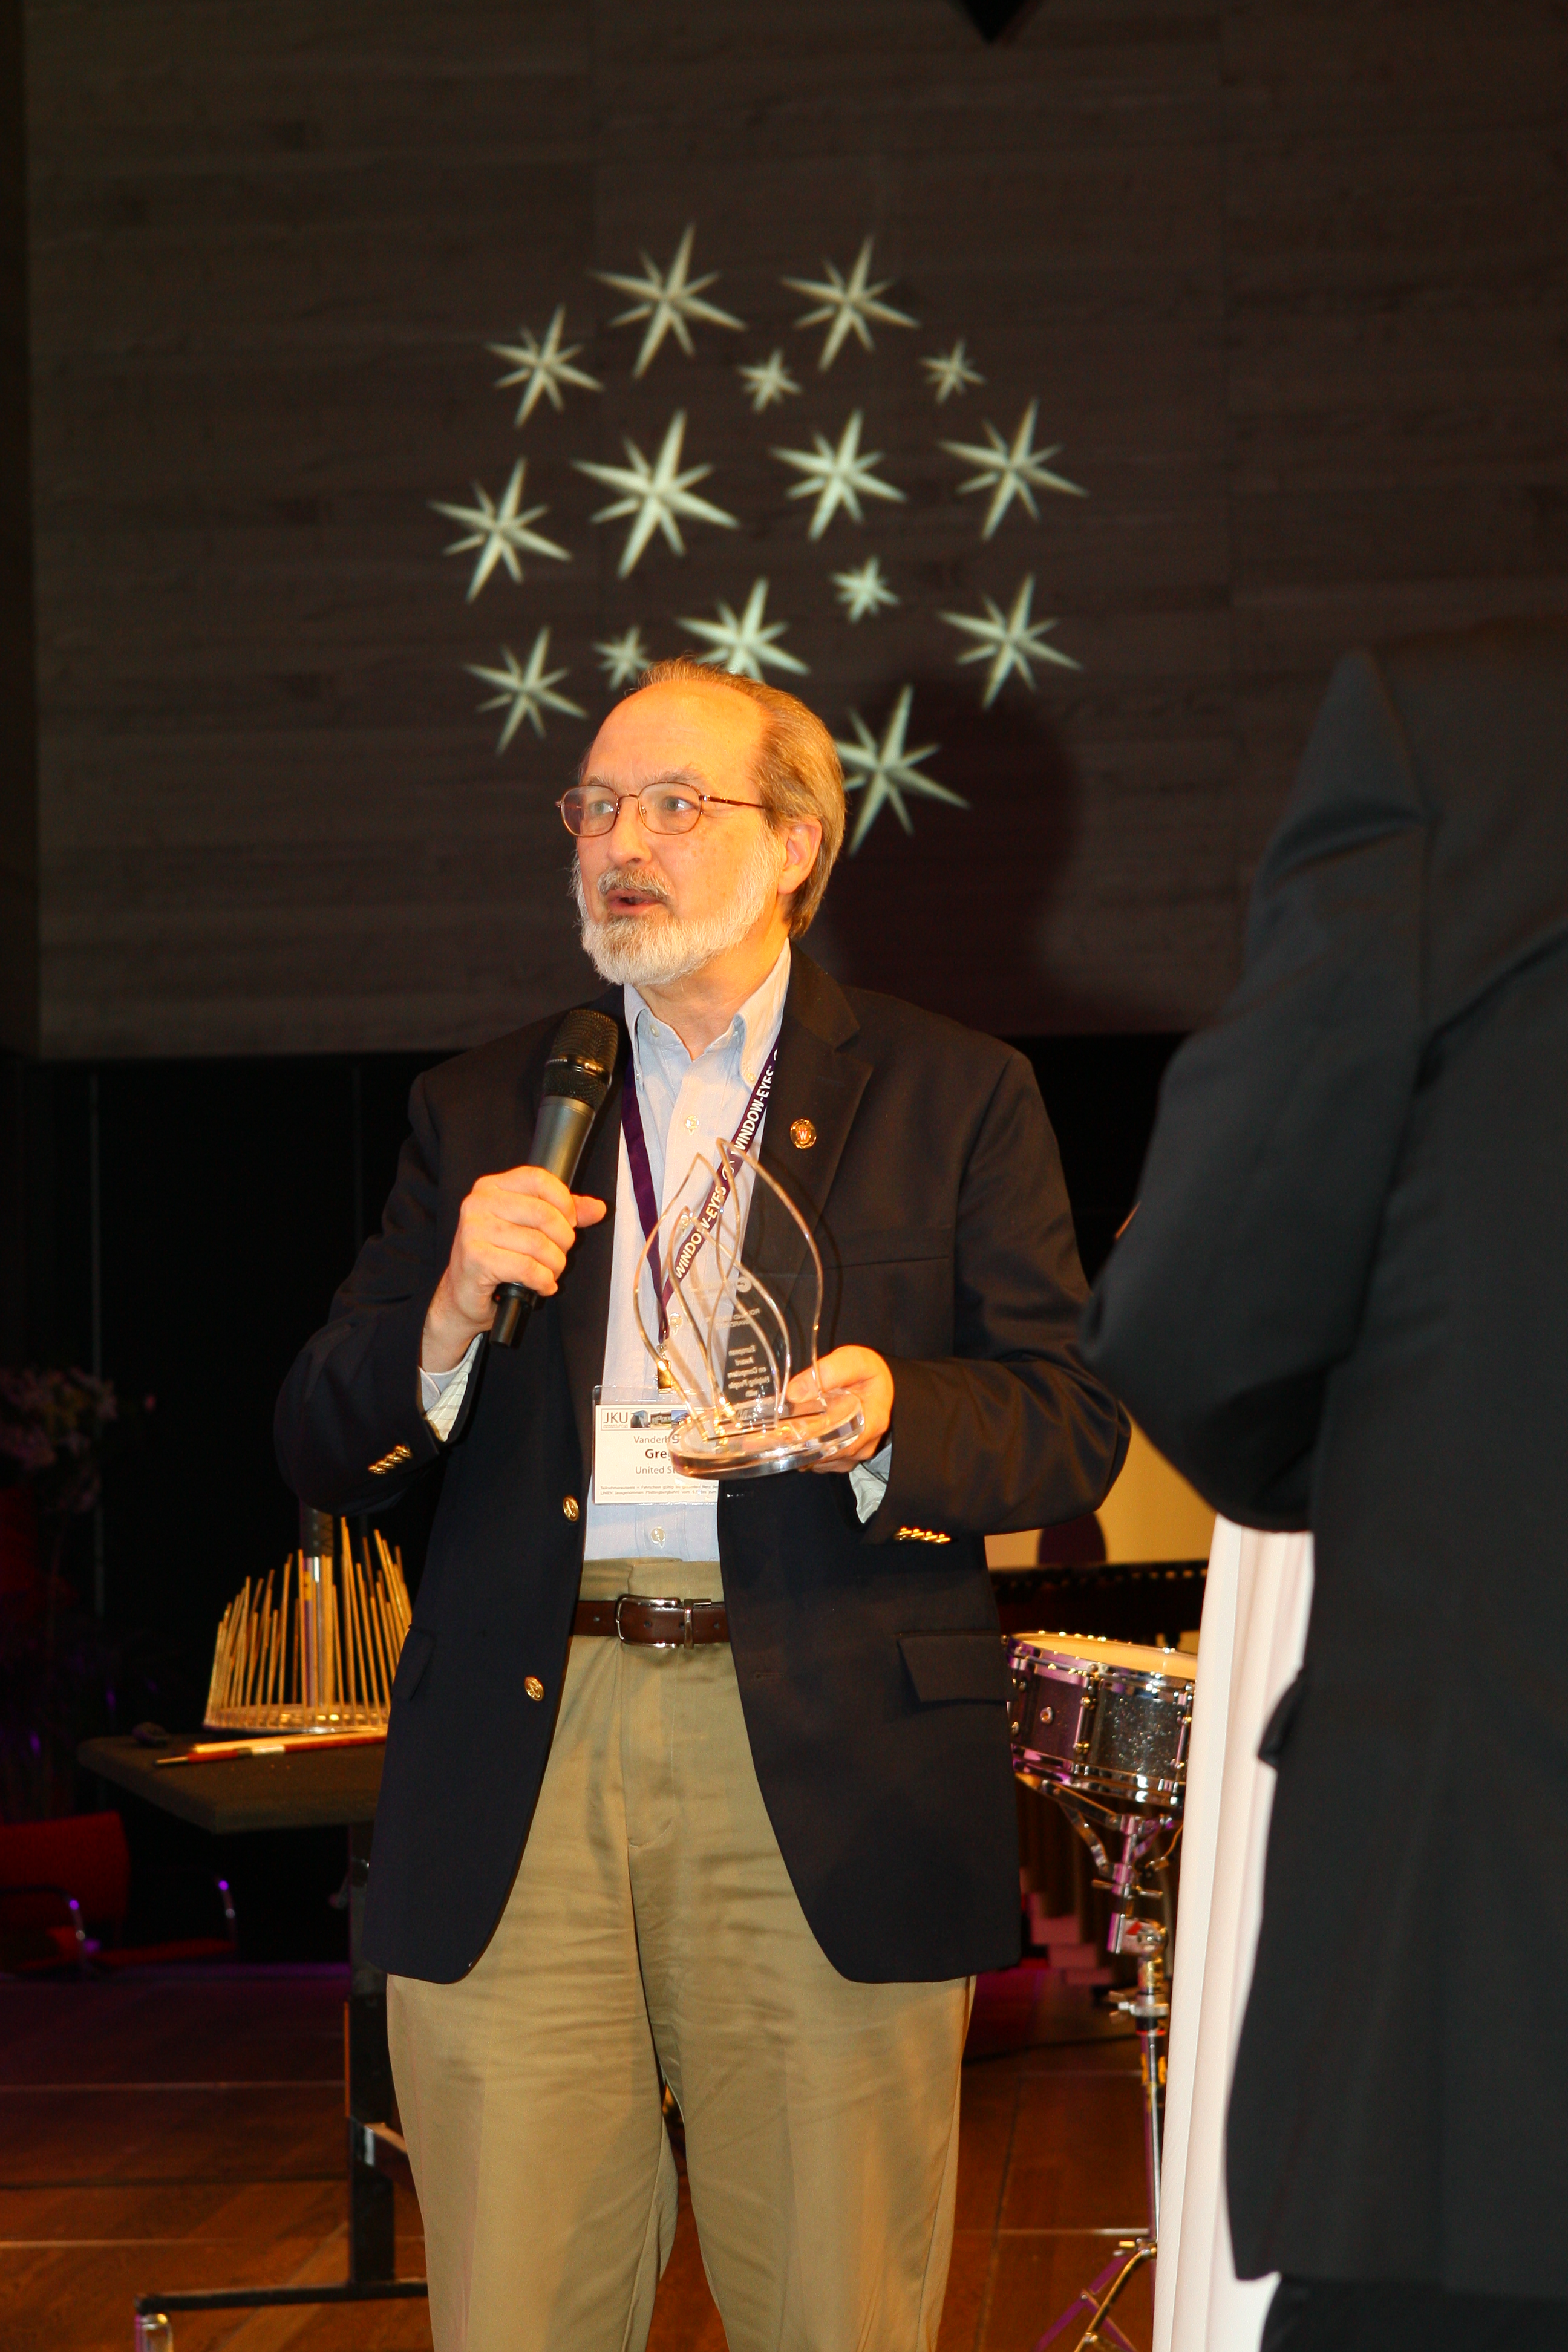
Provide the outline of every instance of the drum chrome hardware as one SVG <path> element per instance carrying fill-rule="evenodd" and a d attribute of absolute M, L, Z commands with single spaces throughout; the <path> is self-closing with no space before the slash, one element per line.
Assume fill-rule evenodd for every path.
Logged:
<path fill-rule="evenodd" d="M 1186 1654 L 1082 1636 L 1029 1633 L 1006 1640 L 1012 1684 L 1009 1720 L 1016 1774 L 1027 1785 L 1052 1797 L 1090 1851 L 1111 1909 L 1107 1948 L 1138 1959 L 1138 1986 L 1114 2004 L 1131 2019 L 1141 2042 L 1149 2217 L 1147 2231 L 1119 2243 L 1110 2262 L 1037 2341 L 1034 2351 L 1084 2352 L 1105 2346 L 1133 2351 L 1109 2315 L 1131 2278 L 1157 2253 L 1161 2210 L 1161 2163 L 1165 2048 L 1170 2012 L 1165 1974 L 1164 1869 L 1181 1835 L 1195 1665 Z"/>
<path fill-rule="evenodd" d="M 1184 1654 L 1077 1635 L 1014 1635 L 1007 1643 L 1013 1688 L 1010 1724 L 1016 1767 L 1026 1777 L 1038 1776 L 1118 1811 L 1162 1811 L 1184 1788 L 1195 1661 Z"/>

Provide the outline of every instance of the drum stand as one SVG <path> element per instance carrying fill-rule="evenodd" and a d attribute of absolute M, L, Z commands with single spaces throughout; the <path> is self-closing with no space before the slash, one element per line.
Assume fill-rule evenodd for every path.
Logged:
<path fill-rule="evenodd" d="M 1122 2352 L 1135 2349 L 1108 2315 L 1133 2274 L 1157 2254 L 1161 2209 L 1161 2159 L 1165 2052 L 1170 2011 L 1163 1962 L 1167 1929 L 1163 1916 L 1140 1916 L 1139 1905 L 1165 1906 L 1161 1875 L 1182 1832 L 1180 1811 L 1150 1815 L 1122 1812 L 1027 1775 L 1034 1786 L 1051 1794 L 1089 1848 L 1112 1908 L 1106 1946 L 1111 1953 L 1134 1956 L 1139 1965 L 1137 1988 L 1113 2004 L 1131 2019 L 1141 2042 L 1148 2207 L 1147 2231 L 1120 2242 L 1110 2261 L 1039 2337 L 1032 2351 L 1086 2352 L 1109 2345 Z M 1180 1795 L 1166 1801 L 1179 1808 Z"/>

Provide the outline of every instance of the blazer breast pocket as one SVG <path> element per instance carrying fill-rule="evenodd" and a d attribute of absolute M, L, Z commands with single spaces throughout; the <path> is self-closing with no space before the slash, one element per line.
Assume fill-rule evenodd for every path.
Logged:
<path fill-rule="evenodd" d="M 898 1638 L 900 1651 L 916 1697 L 922 1706 L 964 1703 L 994 1703 L 1005 1706 L 1009 1698 L 1010 1685 L 1003 1643 L 998 1633 L 945 1631 L 906 1634 Z"/>
<path fill-rule="evenodd" d="M 952 1225 L 931 1226 L 907 1225 L 826 1234 L 820 1237 L 825 1260 L 847 1268 L 951 1260 L 953 1250 L 954 1231 Z"/>

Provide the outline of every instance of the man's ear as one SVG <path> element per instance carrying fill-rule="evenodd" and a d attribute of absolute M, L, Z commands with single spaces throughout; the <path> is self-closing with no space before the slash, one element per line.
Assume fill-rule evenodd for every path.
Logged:
<path fill-rule="evenodd" d="M 821 845 L 822 831 L 820 820 L 802 818 L 791 822 L 784 829 L 785 862 L 780 875 L 779 887 L 781 895 L 793 898 L 810 876 Z"/>

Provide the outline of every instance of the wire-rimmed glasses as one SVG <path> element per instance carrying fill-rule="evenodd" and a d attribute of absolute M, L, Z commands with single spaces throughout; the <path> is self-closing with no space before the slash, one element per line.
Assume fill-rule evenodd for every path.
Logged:
<path fill-rule="evenodd" d="M 556 803 L 566 829 L 576 838 L 605 835 L 615 829 L 623 803 L 635 801 L 644 827 L 654 835 L 679 835 L 694 830 L 705 808 L 713 805 L 760 809 L 760 803 L 704 793 L 682 782 L 655 783 L 636 793 L 617 793 L 606 787 L 582 784 L 569 789 Z"/>

